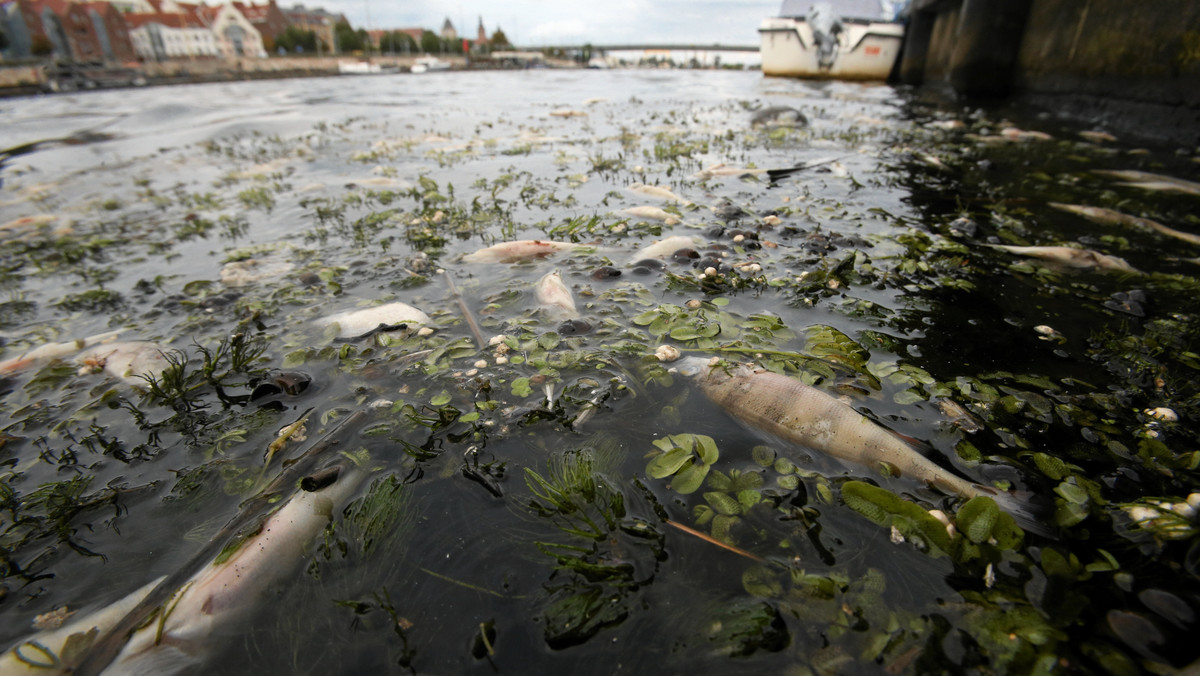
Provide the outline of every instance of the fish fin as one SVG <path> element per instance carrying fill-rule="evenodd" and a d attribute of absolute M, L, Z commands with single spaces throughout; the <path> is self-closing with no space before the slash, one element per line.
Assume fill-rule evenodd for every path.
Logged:
<path fill-rule="evenodd" d="M 1044 496 L 1030 491 L 1021 490 L 1007 491 L 979 484 L 974 484 L 981 494 L 992 498 L 1000 508 L 1012 516 L 1023 530 L 1051 539 L 1059 539 L 1057 528 L 1049 521 L 1053 511 L 1053 503 Z"/>

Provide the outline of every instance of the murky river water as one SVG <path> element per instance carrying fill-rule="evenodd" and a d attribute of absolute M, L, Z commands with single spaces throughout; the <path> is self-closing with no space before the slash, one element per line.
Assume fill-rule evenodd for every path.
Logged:
<path fill-rule="evenodd" d="M 1200 573 L 1198 389 L 1199 166 L 1191 149 L 1146 147 L 1028 111 L 967 109 L 884 86 L 775 80 L 744 72 L 543 71 L 256 82 L 94 93 L 0 102 L 10 153 L 0 170 L 0 283 L 3 576 L 0 631 L 11 667 L 108 663 L 96 655 L 124 640 L 104 635 L 125 609 L 55 636 L 32 634 L 64 606 L 76 620 L 174 572 L 143 616 L 150 647 L 113 667 L 121 672 L 506 673 L 895 673 L 1076 671 L 1135 673 L 1193 662 Z M 845 401 L 867 417 L 858 423 L 992 491 L 933 488 L 886 457 L 848 462 L 766 433 L 747 417 L 784 412 L 745 401 L 726 411 L 655 351 L 666 344 L 689 356 L 755 362 Z M 18 359 L 30 349 L 95 336 L 100 341 L 153 341 L 171 362 L 154 382 L 119 378 L 106 351 Z M 420 321 L 340 339 L 321 317 L 399 300 L 430 315 Z M 188 598 L 220 550 L 265 553 L 205 601 Z M 468 253 L 513 239 L 579 244 L 546 256 L 478 263 Z M 259 528 L 268 509 L 296 500 L 327 465 L 342 473 L 299 518 Z M 534 286 L 558 270 L 577 311 L 550 307 Z M 754 114 L 781 105 L 804 112 L 808 126 L 750 125 Z M 649 264 L 643 248 L 672 235 L 691 238 Z M 671 190 L 680 200 L 630 187 L 638 183 Z M 294 544 L 265 536 L 297 529 Z"/>

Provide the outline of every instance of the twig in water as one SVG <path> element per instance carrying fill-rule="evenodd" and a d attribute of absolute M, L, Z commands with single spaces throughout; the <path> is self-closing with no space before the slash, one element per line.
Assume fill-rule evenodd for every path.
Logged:
<path fill-rule="evenodd" d="M 454 282 L 450 273 L 446 271 L 445 276 L 451 292 L 454 296 L 470 329 L 475 337 L 478 346 L 481 350 L 486 348 L 487 344 L 483 337 L 479 327 L 458 290 Z"/>
<path fill-rule="evenodd" d="M 667 524 L 705 541 L 727 550 L 760 563 L 765 562 L 762 558 L 747 551 L 720 541 L 706 534 L 674 521 L 666 520 Z"/>

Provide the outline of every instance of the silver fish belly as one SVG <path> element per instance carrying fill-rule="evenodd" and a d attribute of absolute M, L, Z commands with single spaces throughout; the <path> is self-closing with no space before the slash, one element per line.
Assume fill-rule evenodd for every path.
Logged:
<path fill-rule="evenodd" d="M 701 388 L 708 398 L 747 425 L 788 442 L 820 451 L 836 458 L 873 468 L 883 463 L 901 475 L 922 481 L 945 492 L 971 497 L 988 492 L 983 487 L 961 478 L 934 464 L 892 433 L 830 395 L 783 375 L 742 365 L 719 361 L 714 364 L 690 357 L 684 365 L 685 369 L 695 371 Z"/>

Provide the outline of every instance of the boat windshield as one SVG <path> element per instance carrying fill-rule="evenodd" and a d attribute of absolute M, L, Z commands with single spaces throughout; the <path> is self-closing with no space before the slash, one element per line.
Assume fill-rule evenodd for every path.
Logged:
<path fill-rule="evenodd" d="M 822 0 L 831 6 L 837 16 L 848 19 L 863 19 L 893 21 L 898 9 L 906 3 L 899 0 Z M 809 12 L 812 6 L 817 0 L 783 0 L 779 16 L 786 18 L 804 18 Z"/>

